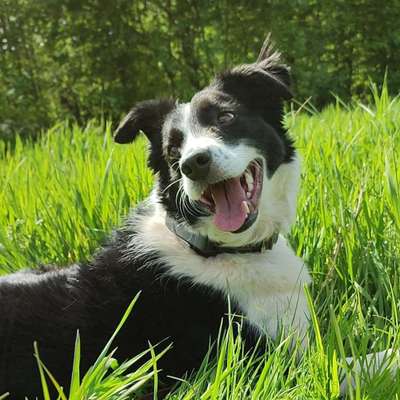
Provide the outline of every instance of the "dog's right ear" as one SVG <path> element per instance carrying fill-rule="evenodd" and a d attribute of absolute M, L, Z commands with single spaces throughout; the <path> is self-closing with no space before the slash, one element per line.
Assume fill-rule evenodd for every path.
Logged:
<path fill-rule="evenodd" d="M 163 123 L 167 115 L 172 111 L 175 106 L 175 101 L 171 99 L 162 99 L 160 100 L 149 100 L 138 103 L 123 119 L 120 123 L 115 132 L 114 137 L 115 142 L 123 144 L 133 142 L 138 135 L 139 131 L 143 131 L 151 143 L 160 135 Z"/>

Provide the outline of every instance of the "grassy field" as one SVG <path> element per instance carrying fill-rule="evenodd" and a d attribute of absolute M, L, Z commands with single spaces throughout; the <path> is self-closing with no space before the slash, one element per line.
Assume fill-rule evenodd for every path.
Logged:
<path fill-rule="evenodd" d="M 303 176 L 296 223 L 290 235 L 290 240 L 297 252 L 307 261 L 314 280 L 310 293 L 315 310 L 311 335 L 312 346 L 299 362 L 286 351 L 287 342 L 270 343 L 264 357 L 243 356 L 240 338 L 234 338 L 229 332 L 220 339 L 218 360 L 206 360 L 198 374 L 178 383 L 168 399 L 334 399 L 338 397 L 337 365 L 345 354 L 361 358 L 368 352 L 399 346 L 400 254 L 400 100 L 390 100 L 384 90 L 379 96 L 375 91 L 375 102 L 372 106 L 336 104 L 319 113 L 303 110 L 288 112 L 287 121 L 303 159 Z M 36 144 L 17 142 L 14 151 L 5 152 L 5 144 L 0 142 L 0 272 L 7 273 L 42 263 L 63 265 L 88 258 L 114 226 L 119 225 L 129 208 L 148 195 L 153 178 L 146 166 L 144 138 L 133 146 L 119 146 L 112 143 L 109 127 L 101 128 L 94 123 L 83 129 L 65 124 L 56 126 Z M 157 389 L 159 382 L 153 368 L 157 360 L 136 370 L 105 357 L 113 346 L 107 347 L 93 370 L 83 379 L 76 378 L 64 398 L 124 399 L 148 387 Z M 400 399 L 400 379 L 394 380 L 383 370 L 379 375 L 371 378 L 364 388 L 359 386 L 347 396 L 352 399 Z M 103 376 L 108 367 L 114 372 L 110 375 Z M 42 370 L 49 384 L 52 379 Z M 79 340 L 77 342 L 77 361 L 79 356 Z"/>

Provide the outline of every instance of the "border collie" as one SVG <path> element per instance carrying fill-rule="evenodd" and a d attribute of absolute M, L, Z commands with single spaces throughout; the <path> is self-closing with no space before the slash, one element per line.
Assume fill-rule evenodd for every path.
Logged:
<path fill-rule="evenodd" d="M 93 363 L 117 324 L 124 310 L 137 292 L 142 291 L 133 313 L 116 339 L 117 358 L 123 360 L 146 350 L 149 342 L 155 344 L 165 339 L 173 344 L 173 349 L 158 362 L 165 375 L 181 376 L 199 366 L 212 341 L 217 338 L 221 323 L 228 310 L 228 297 L 232 302 L 233 312 L 242 315 L 246 328 L 243 334 L 249 338 L 267 335 L 274 337 L 282 330 L 295 331 L 304 345 L 309 318 L 304 288 L 311 280 L 305 264 L 293 251 L 280 233 L 287 232 L 294 218 L 300 169 L 299 160 L 291 139 L 282 123 L 284 102 L 291 98 L 289 71 L 266 41 L 256 62 L 234 68 L 217 76 L 211 84 L 193 96 L 189 103 L 180 103 L 173 100 L 151 100 L 138 103 L 122 121 L 116 131 L 115 142 L 131 143 L 142 130 L 150 142 L 149 165 L 158 177 L 149 198 L 132 211 L 123 227 L 114 232 L 107 245 L 100 249 L 88 265 L 77 264 L 62 269 L 42 268 L 38 270 L 23 271 L 0 278 L 0 393 L 9 391 L 12 398 L 41 396 L 40 378 L 33 354 L 33 342 L 37 341 L 42 360 L 64 388 L 68 388 L 71 372 L 74 341 L 79 328 L 82 344 L 82 371 Z"/>

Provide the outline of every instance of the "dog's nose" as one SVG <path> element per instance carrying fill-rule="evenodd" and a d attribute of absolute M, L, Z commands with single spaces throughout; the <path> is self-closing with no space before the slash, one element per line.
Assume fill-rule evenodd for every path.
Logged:
<path fill-rule="evenodd" d="M 208 150 L 202 150 L 193 154 L 183 161 L 181 168 L 182 173 L 186 175 L 190 179 L 195 181 L 205 179 L 209 173 L 211 161 L 211 152 Z"/>

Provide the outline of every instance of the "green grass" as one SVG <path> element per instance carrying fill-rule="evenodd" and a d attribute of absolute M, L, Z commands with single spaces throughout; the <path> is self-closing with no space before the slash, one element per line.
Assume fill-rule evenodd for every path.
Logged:
<path fill-rule="evenodd" d="M 321 112 L 290 111 L 287 116 L 287 122 L 303 159 L 303 176 L 296 223 L 290 235 L 291 244 L 307 262 L 314 280 L 310 293 L 314 309 L 311 346 L 300 361 L 287 351 L 288 343 L 284 339 L 269 343 L 264 356 L 244 355 L 240 338 L 235 338 L 230 331 L 220 336 L 217 361 L 206 358 L 197 374 L 178 383 L 169 395 L 168 399 L 333 399 L 338 397 L 337 366 L 345 354 L 361 358 L 367 353 L 399 345 L 400 265 L 400 111 L 400 99 L 389 99 L 385 89 L 379 95 L 374 90 L 375 102 L 372 106 L 356 105 L 349 107 L 339 102 Z M 77 260 L 87 259 L 112 228 L 121 223 L 129 208 L 147 195 L 152 183 L 151 173 L 146 167 L 144 138 L 132 146 L 119 146 L 112 143 L 109 126 L 101 128 L 92 122 L 84 129 L 66 124 L 59 124 L 35 144 L 17 141 L 15 150 L 5 153 L 5 144 L 0 142 L 0 256 L 1 273 L 6 273 L 41 263 L 67 264 Z M 130 388 L 134 392 L 147 385 L 157 389 L 156 356 L 158 348 L 149 350 L 153 355 L 153 363 L 143 369 L 113 361 L 111 344 L 99 359 L 100 369 L 93 368 L 86 377 L 75 376 L 72 394 L 59 399 L 102 398 L 118 399 Z M 400 379 L 394 381 L 383 371 L 363 387 L 359 386 L 347 396 L 352 399 L 400 399 Z M 44 367 L 46 359 L 38 361 L 48 385 L 53 384 Z M 79 363 L 80 342 L 77 338 L 75 363 Z"/>

